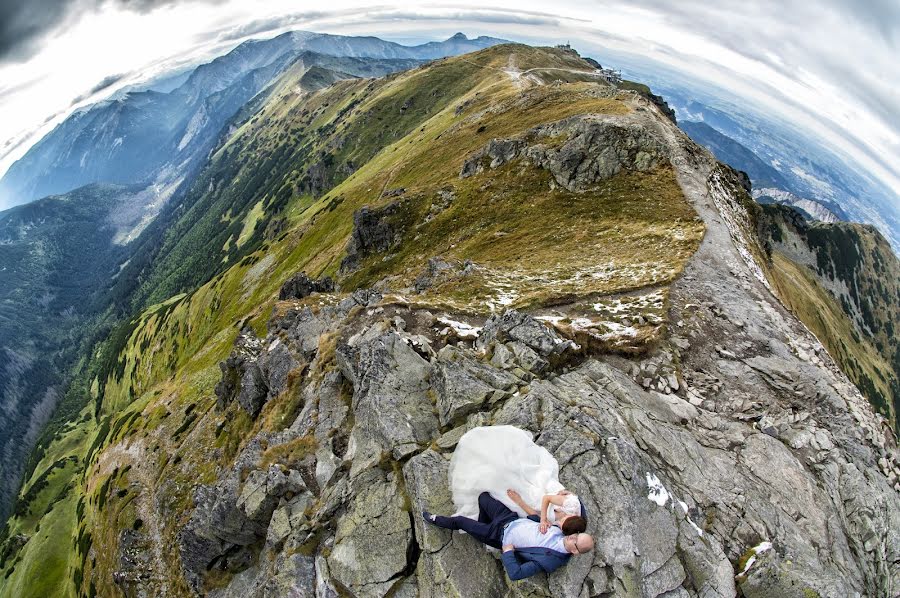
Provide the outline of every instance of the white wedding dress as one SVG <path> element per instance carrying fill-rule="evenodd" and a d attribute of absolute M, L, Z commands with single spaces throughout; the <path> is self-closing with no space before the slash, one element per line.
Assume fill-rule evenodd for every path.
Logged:
<path fill-rule="evenodd" d="M 554 494 L 564 488 L 559 481 L 559 465 L 555 458 L 544 448 L 535 443 L 531 433 L 511 425 L 477 427 L 464 434 L 458 443 L 449 465 L 449 478 L 456 515 L 478 519 L 478 497 L 484 490 L 521 516 L 526 515 L 506 494 L 508 488 L 518 491 L 526 504 L 539 511 L 542 497 L 546 494 Z M 581 510 L 578 496 L 570 495 L 562 509 L 575 515 Z M 548 515 L 551 521 L 555 522 L 555 508 L 551 505 Z"/>

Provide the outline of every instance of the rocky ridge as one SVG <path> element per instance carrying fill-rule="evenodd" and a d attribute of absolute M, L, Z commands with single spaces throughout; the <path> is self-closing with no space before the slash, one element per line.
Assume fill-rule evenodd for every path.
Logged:
<path fill-rule="evenodd" d="M 740 177 L 693 144 L 645 97 L 590 81 L 552 50 L 509 46 L 405 74 L 418 96 L 386 94 L 383 114 L 408 116 L 428 101 L 428 77 L 472 73 L 443 109 L 319 201 L 288 239 L 255 253 L 189 297 L 178 296 L 143 315 L 106 384 L 105 414 L 95 434 L 82 439 L 85 470 L 77 498 L 65 498 L 39 523 L 47 530 L 59 512 L 74 519 L 72 573 L 77 592 L 122 593 L 128 596 L 692 596 L 895 595 L 898 584 L 897 450 L 893 436 L 810 333 L 773 297 L 757 208 Z M 494 555 L 464 535 L 423 526 L 417 513 L 451 511 L 446 467 L 457 440 L 472 426 L 503 423 L 528 429 L 560 460 L 562 481 L 585 499 L 598 549 L 554 574 L 510 583 Z M 45 530 L 24 541 L 11 582 L 34 576 Z M 479 156 L 481 171 L 459 178 L 466 156 Z M 516 70 L 555 64 L 543 77 L 518 77 Z"/>
<path fill-rule="evenodd" d="M 895 431 L 900 420 L 900 349 L 894 339 L 900 310 L 900 263 L 887 241 L 874 227 L 852 223 L 823 224 L 807 220 L 801 213 L 788 207 L 766 205 L 762 210 L 760 225 L 768 260 L 773 263 L 783 300 L 795 310 L 818 313 L 830 311 L 836 315 L 829 317 L 807 315 L 805 321 L 826 346 L 831 354 L 877 409 L 890 419 Z M 823 302 L 832 306 L 819 306 L 809 292 L 791 290 L 794 278 L 811 278 L 823 291 Z M 781 272 L 787 260 L 799 271 L 791 274 Z M 841 326 L 834 319 L 845 321 L 846 332 L 839 332 Z"/>
<path fill-rule="evenodd" d="M 532 128 L 523 139 L 493 139 L 488 145 L 465 160 L 460 176 L 464 178 L 483 172 L 485 168 L 495 169 L 518 158 L 525 158 L 535 166 L 550 171 L 556 183 L 570 191 L 583 191 L 589 186 L 611 177 L 625 169 L 644 172 L 659 166 L 666 158 L 665 148 L 642 128 L 622 119 L 621 125 L 616 119 L 577 116 L 559 122 Z M 552 147 L 554 141 L 563 143 L 557 148 Z"/>
<path fill-rule="evenodd" d="M 865 400 L 836 367 L 816 339 L 773 298 L 766 283 L 750 200 L 735 173 L 718 165 L 657 116 L 644 124 L 664 140 L 684 191 L 709 227 L 701 247 L 671 291 L 669 340 L 649 354 L 635 358 L 587 354 L 553 328 L 514 310 L 468 325 L 391 295 L 363 291 L 298 305 L 271 320 L 266 339 L 241 338 L 235 352 L 241 360 L 245 345 L 265 347 L 255 358 L 257 365 L 283 349 L 310 372 L 293 391 L 304 397 L 302 411 L 285 431 L 252 439 L 223 480 L 198 493 L 194 514 L 181 536 L 181 561 L 198 592 L 208 569 L 228 571 L 229 582 L 209 595 L 500 596 L 693 596 L 892 595 L 900 585 L 900 501 L 896 444 Z M 577 559 L 554 575 L 508 583 L 496 557 L 464 535 L 424 527 L 414 513 L 452 511 L 446 477 L 449 453 L 466 428 L 489 424 L 511 424 L 527 429 L 560 460 L 562 482 L 585 500 L 597 546 L 592 558 Z M 224 373 L 255 389 L 259 375 L 225 364 Z M 278 388 L 285 369 L 259 367 L 266 388 Z M 649 374 L 666 379 L 664 393 L 643 382 Z M 508 156 L 510 146 L 498 141 L 484 155 Z M 266 459 L 280 446 L 285 459 Z M 441 335 L 449 320 L 457 334 Z"/>

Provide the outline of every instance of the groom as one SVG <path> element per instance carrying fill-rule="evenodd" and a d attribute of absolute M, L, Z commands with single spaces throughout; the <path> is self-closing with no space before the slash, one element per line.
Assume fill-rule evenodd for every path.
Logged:
<path fill-rule="evenodd" d="M 449 517 L 434 515 L 424 510 L 423 515 L 426 521 L 434 525 L 447 529 L 464 531 L 480 542 L 498 549 L 502 548 L 502 560 L 509 578 L 514 581 L 529 577 L 542 571 L 548 574 L 566 564 L 572 554 L 583 554 L 593 549 L 593 538 L 584 532 L 566 536 L 558 527 L 551 527 L 545 534 L 540 531 L 539 517 L 533 515 L 526 518 L 522 518 L 484 491 L 479 497 L 479 516 L 477 520 L 459 516 Z"/>

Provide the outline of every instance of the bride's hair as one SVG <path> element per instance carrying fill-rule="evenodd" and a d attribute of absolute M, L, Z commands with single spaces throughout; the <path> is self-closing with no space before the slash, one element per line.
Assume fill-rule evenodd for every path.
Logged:
<path fill-rule="evenodd" d="M 566 518 L 561 525 L 561 530 L 565 535 L 569 535 L 579 533 L 584 533 L 586 529 L 586 520 L 580 516 L 574 515 Z"/>

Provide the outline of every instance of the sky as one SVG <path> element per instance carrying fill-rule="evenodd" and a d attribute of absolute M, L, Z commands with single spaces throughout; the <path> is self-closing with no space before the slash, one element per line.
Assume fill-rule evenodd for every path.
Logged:
<path fill-rule="evenodd" d="M 306 10 L 295 0 L 0 0 L 0 174 L 73 110 L 106 97 L 121 88 L 178 67 L 202 62 L 225 52 L 249 37 L 269 37 L 291 28 L 352 35 L 366 34 L 410 44 L 442 38 L 461 30 L 470 36 L 487 35 L 531 43 L 569 42 L 587 56 L 625 56 L 669 69 L 723 89 L 760 111 L 774 113 L 817 139 L 900 196 L 900 61 L 900 0 L 826 0 L 797 2 L 778 0 L 678 0 L 595 1 L 587 0 L 457 2 L 373 3 L 356 0 L 330 0 L 326 9 Z"/>

